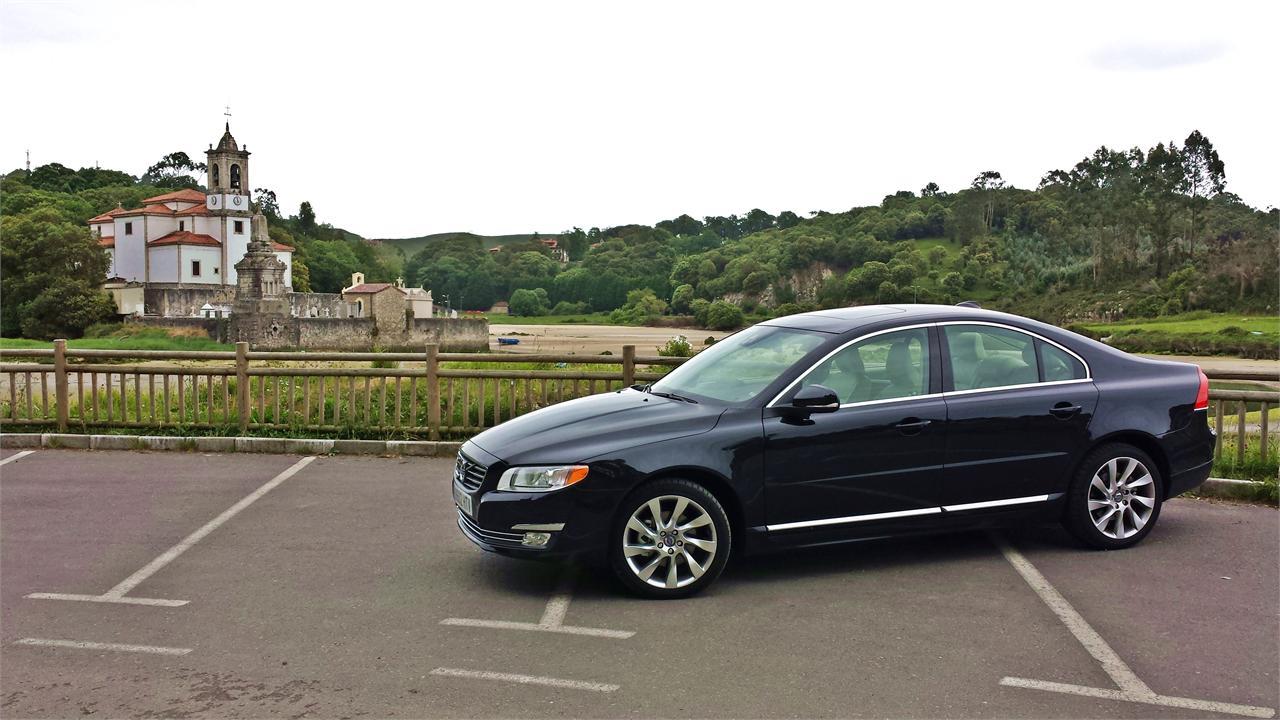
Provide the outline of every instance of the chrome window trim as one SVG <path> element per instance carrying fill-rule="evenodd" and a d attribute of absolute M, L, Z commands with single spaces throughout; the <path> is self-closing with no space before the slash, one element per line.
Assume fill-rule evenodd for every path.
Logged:
<path fill-rule="evenodd" d="M 940 327 L 954 325 L 979 325 L 995 327 L 1025 334 L 1057 347 L 1079 361 L 1085 369 L 1085 378 L 1068 381 L 1052 381 L 1057 383 L 1068 382 L 1078 382 L 1084 380 L 1092 380 L 1091 368 L 1085 359 L 1069 348 L 1051 339 L 1029 330 L 1007 324 L 989 321 L 967 320 L 958 320 L 956 321 L 941 321 L 934 324 Z M 980 390 L 987 390 L 995 388 L 983 388 Z M 1035 383 L 1039 385 L 1049 383 Z M 958 391 L 962 393 L 971 391 Z"/>
<path fill-rule="evenodd" d="M 952 512 L 1049 501 L 1061 497 L 1063 493 L 1054 493 L 997 500 L 899 511 L 866 514 L 806 521 L 798 521 L 764 526 L 767 531 L 777 531 L 879 520 L 940 514 Z"/>
<path fill-rule="evenodd" d="M 941 394 L 945 397 L 960 396 L 973 394 L 994 392 L 1019 389 L 1087 383 L 1092 382 L 1088 377 L 1081 379 L 1029 383 L 1001 386 L 990 388 L 981 388 L 959 391 L 950 391 Z"/>
<path fill-rule="evenodd" d="M 819 366 L 849 346 L 867 339 L 889 333 L 931 327 L 935 323 L 922 323 L 918 324 L 885 329 L 866 334 L 850 340 L 837 347 L 815 362 L 799 376 L 781 391 L 767 404 L 765 408 L 774 407 L 777 402 L 800 383 Z M 899 398 L 894 398 L 856 403 L 840 404 L 841 408 L 874 403 L 883 403 L 931 397 L 940 397 L 942 394 L 928 394 Z"/>

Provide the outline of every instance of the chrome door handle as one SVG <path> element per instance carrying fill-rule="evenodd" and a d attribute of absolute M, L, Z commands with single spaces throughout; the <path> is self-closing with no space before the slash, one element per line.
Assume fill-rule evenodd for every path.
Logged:
<path fill-rule="evenodd" d="M 1082 407 L 1078 405 L 1073 405 L 1066 402 L 1060 402 L 1053 406 L 1049 413 L 1060 419 L 1067 419 L 1081 412 Z"/>
<path fill-rule="evenodd" d="M 894 426 L 905 434 L 913 434 L 922 430 L 932 422 L 931 420 L 909 417 Z"/>

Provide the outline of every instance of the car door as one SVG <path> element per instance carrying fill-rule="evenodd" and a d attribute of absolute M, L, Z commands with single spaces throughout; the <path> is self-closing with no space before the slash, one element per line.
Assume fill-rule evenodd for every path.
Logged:
<path fill-rule="evenodd" d="M 884 331 L 846 343 L 813 366 L 771 405 L 786 404 L 801 387 L 818 384 L 835 390 L 841 404 L 837 411 L 796 419 L 766 407 L 764 419 L 766 516 L 769 532 L 808 529 L 846 530 L 874 532 L 888 522 L 900 522 L 940 512 L 936 501 L 944 455 L 946 406 L 940 394 L 939 355 L 929 326 Z"/>
<path fill-rule="evenodd" d="M 947 409 L 946 457 L 940 498 L 946 511 L 959 511 L 1037 503 L 1065 490 L 1067 475 L 1088 442 L 1087 428 L 1097 402 L 1097 391 L 1082 360 L 1068 349 L 1020 329 L 986 323 L 943 323 L 938 326 L 943 354 L 945 398 Z"/>

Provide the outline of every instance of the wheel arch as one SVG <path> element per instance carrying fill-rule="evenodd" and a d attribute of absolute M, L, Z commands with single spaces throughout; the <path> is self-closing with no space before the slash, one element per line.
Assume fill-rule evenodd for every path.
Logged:
<path fill-rule="evenodd" d="M 666 479 L 681 479 L 693 482 L 707 489 L 719 502 L 724 509 L 729 519 L 731 534 L 731 549 L 736 554 L 742 552 L 745 539 L 745 514 L 740 497 L 727 480 L 714 472 L 699 467 L 674 467 L 664 469 L 648 475 L 636 487 L 655 480 Z"/>
<path fill-rule="evenodd" d="M 1088 456 L 1098 448 L 1108 444 L 1121 443 L 1136 447 L 1144 452 L 1154 460 L 1163 482 L 1161 501 L 1169 499 L 1171 470 L 1167 455 L 1160 443 L 1154 436 L 1140 431 L 1132 430 L 1113 432 L 1097 440 L 1082 454 L 1071 476 L 1073 480 L 1079 472 L 1080 466 Z"/>

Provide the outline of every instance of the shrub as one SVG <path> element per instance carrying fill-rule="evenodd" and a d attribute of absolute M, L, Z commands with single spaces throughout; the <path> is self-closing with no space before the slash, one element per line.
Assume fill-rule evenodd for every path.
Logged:
<path fill-rule="evenodd" d="M 737 306 L 731 303 L 723 301 L 718 301 L 711 304 L 706 313 L 706 326 L 711 329 L 722 330 L 731 330 L 742 326 L 745 320 L 742 310 Z"/>
<path fill-rule="evenodd" d="M 657 348 L 659 356 L 668 357 L 689 357 L 693 355 L 692 347 L 687 338 L 683 335 L 676 335 L 667 341 L 664 345 Z"/>
<path fill-rule="evenodd" d="M 534 290 L 524 289 L 519 289 L 513 292 L 509 301 L 509 310 L 511 314 L 519 316 L 532 316 L 543 315 L 547 313 L 547 303 L 546 290 L 539 288 Z"/>

